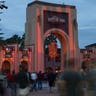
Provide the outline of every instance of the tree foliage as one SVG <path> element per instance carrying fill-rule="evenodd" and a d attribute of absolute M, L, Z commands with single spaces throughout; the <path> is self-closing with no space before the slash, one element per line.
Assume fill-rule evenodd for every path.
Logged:
<path fill-rule="evenodd" d="M 23 49 L 24 47 L 25 35 L 25 33 L 24 33 L 21 38 L 20 44 L 20 48 Z"/>
<path fill-rule="evenodd" d="M 57 44 L 57 40 L 55 35 L 53 34 L 49 34 L 45 40 L 44 45 L 47 45 L 51 43 L 52 42 L 56 42 Z"/>
<path fill-rule="evenodd" d="M 1 36 L 2 35 L 5 33 L 0 33 L 0 41 L 0 46 L 3 46 L 4 43 L 3 36 Z"/>
<path fill-rule="evenodd" d="M 20 44 L 21 40 L 21 36 L 20 38 L 19 36 L 15 34 L 16 35 L 14 35 L 11 37 L 5 40 L 5 43 L 8 44 L 14 44 L 12 43 Z"/>

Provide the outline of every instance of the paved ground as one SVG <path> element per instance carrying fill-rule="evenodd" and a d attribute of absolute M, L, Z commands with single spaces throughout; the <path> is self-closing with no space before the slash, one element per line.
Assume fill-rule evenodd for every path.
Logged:
<path fill-rule="evenodd" d="M 59 96 L 59 94 L 56 88 L 54 89 L 52 93 L 51 94 L 48 88 L 42 88 L 44 89 L 40 90 L 35 91 L 35 90 L 31 92 L 30 92 L 28 96 Z M 11 91 L 10 89 L 7 89 L 5 95 L 3 96 L 11 96 L 11 93 L 10 95 Z"/>
<path fill-rule="evenodd" d="M 59 96 L 59 94 L 56 86 L 51 94 L 49 88 L 48 83 L 46 83 L 44 84 L 43 82 L 43 89 L 41 90 L 34 91 L 29 94 L 29 96 Z"/>
<path fill-rule="evenodd" d="M 34 91 L 30 92 L 28 96 L 59 96 L 59 94 L 57 90 L 57 87 L 55 87 L 52 93 L 50 93 L 48 84 L 43 84 L 43 89 L 41 90 L 36 90 L 38 91 L 32 90 Z M 7 89 L 4 96 L 11 96 L 11 93 L 10 95 L 11 91 L 8 87 Z"/>
<path fill-rule="evenodd" d="M 59 96 L 59 95 L 56 89 L 51 93 L 50 94 L 49 89 L 41 89 L 43 90 L 34 91 L 29 94 L 29 96 Z"/>

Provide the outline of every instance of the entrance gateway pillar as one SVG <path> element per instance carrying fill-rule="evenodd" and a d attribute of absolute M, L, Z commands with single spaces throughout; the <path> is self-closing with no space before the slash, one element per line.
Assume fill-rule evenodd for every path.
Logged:
<path fill-rule="evenodd" d="M 60 40 L 61 46 L 61 71 L 63 71 L 67 67 L 67 62 L 69 59 L 73 59 L 74 63 L 74 68 L 76 69 L 80 68 L 79 59 L 79 55 L 78 38 L 77 20 L 76 14 L 76 10 L 75 6 L 73 6 L 57 4 L 50 3 L 38 1 L 31 2 L 33 3 L 28 4 L 26 11 L 26 16 L 25 33 L 25 47 L 28 47 L 32 48 L 32 56 L 30 65 L 32 69 L 32 71 L 37 71 L 37 72 L 41 70 L 44 71 L 44 41 L 48 35 L 49 34 L 54 34 Z"/>

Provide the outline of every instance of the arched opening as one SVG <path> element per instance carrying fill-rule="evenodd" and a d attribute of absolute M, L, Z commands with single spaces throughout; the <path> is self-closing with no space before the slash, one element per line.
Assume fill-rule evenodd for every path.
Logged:
<path fill-rule="evenodd" d="M 56 71 L 60 71 L 61 61 L 61 45 L 59 39 L 53 34 L 48 34 L 48 35 L 45 40 L 44 43 L 44 68 L 45 70 L 49 68 L 51 68 L 55 71 L 58 72 Z"/>
<path fill-rule="evenodd" d="M 67 67 L 67 63 L 66 62 L 68 58 L 68 53 L 69 55 L 68 50 L 69 46 L 68 48 L 69 45 L 68 38 L 64 31 L 57 29 L 52 29 L 48 31 L 43 35 L 45 36 L 44 41 L 44 69 L 48 69 L 46 68 L 51 67 L 55 72 L 62 71 Z M 46 47 L 46 37 L 50 41 L 49 44 L 51 47 L 52 50 L 52 47 L 54 48 L 54 45 L 52 46 L 51 42 L 52 44 L 53 41 L 51 39 L 53 38 L 48 38 L 48 37 L 49 36 L 52 34 L 56 41 L 57 42 L 55 42 L 57 46 L 57 50 L 54 50 L 57 52 L 56 56 L 52 57 L 51 57 L 49 53 L 53 53 L 52 52 L 55 53 L 53 51 L 51 52 L 49 52 L 49 51 L 48 43 Z"/>
<path fill-rule="evenodd" d="M 24 70 L 28 71 L 28 62 L 24 60 L 22 61 L 21 62 L 21 66 Z"/>
<path fill-rule="evenodd" d="M 2 64 L 2 72 L 7 73 L 5 72 L 10 72 L 10 62 L 7 60 L 5 60 Z"/>

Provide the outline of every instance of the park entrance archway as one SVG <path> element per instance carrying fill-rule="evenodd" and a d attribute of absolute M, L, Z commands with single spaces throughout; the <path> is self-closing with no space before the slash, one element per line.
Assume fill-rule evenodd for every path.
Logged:
<path fill-rule="evenodd" d="M 35 1 L 29 4 L 28 3 L 27 10 L 27 15 L 25 29 L 26 29 L 25 36 L 25 47 L 29 47 L 33 50 L 32 51 L 31 57 L 32 55 L 31 61 L 31 65 L 32 71 L 41 71 L 39 70 L 45 71 L 45 66 L 44 62 L 45 58 L 44 53 L 45 55 L 44 48 L 44 42 L 47 37 L 49 34 L 53 34 L 57 37 L 61 44 L 61 53 L 60 57 L 61 61 L 60 68 L 61 71 L 65 71 L 63 70 L 68 67 L 67 65 L 67 61 L 70 59 L 72 59 L 74 63 L 74 69 L 76 69 L 80 68 L 79 61 L 79 56 L 78 37 L 77 23 L 76 10 L 75 6 L 64 5 L 49 3 L 39 1 Z"/>

